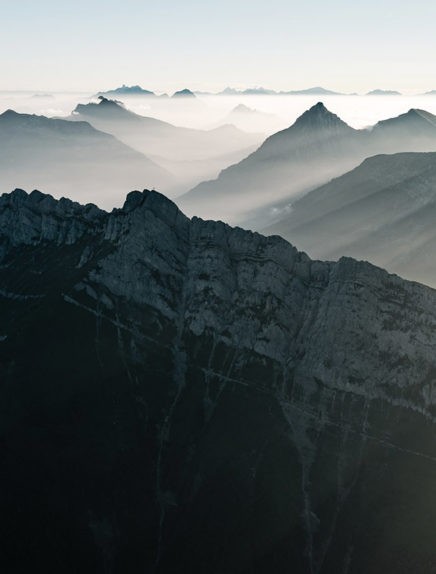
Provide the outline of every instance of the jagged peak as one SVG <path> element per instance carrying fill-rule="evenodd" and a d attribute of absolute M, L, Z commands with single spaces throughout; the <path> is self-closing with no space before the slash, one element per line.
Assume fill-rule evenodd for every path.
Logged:
<path fill-rule="evenodd" d="M 175 223 L 176 219 L 182 218 L 187 221 L 188 219 L 180 210 L 176 204 L 163 194 L 157 191 L 144 189 L 142 192 L 137 190 L 131 192 L 127 194 L 123 207 L 119 210 L 114 210 L 114 212 L 120 212 L 125 214 L 129 214 L 138 210 L 144 209 L 152 211 L 156 216 L 170 223 Z"/>
<path fill-rule="evenodd" d="M 133 113 L 126 109 L 125 105 L 121 101 L 113 99 L 106 98 L 105 96 L 98 96 L 98 102 L 90 102 L 86 104 L 78 104 L 72 113 L 86 113 L 90 111 L 107 112 L 117 112 L 122 113 L 126 115 L 133 115 Z"/>
<path fill-rule="evenodd" d="M 125 108 L 124 103 L 118 100 L 107 98 L 105 96 L 101 95 L 98 98 L 99 101 L 97 105 L 104 106 L 118 107 Z"/>
<path fill-rule="evenodd" d="M 99 208 L 94 203 L 81 204 L 68 198 L 63 197 L 59 199 L 55 198 L 50 194 L 44 193 L 35 189 L 29 193 L 21 188 L 17 188 L 8 193 L 3 193 L 0 197 L 0 205 L 6 205 L 13 206 L 19 209 L 24 206 L 39 208 L 43 211 L 51 210 L 55 210 L 59 213 L 65 212 L 66 215 L 75 212 L 83 211 L 94 216 L 106 213 L 105 211 Z"/>

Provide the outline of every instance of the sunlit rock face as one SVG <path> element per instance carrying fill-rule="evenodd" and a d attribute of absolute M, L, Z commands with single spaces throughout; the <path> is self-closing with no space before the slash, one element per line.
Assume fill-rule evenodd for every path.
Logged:
<path fill-rule="evenodd" d="M 434 547 L 436 449 L 435 444 L 436 292 L 348 258 L 335 263 L 314 262 L 277 236 L 269 238 L 220 223 L 186 218 L 175 205 L 156 192 L 130 193 L 123 208 L 109 214 L 95 208 L 18 191 L 0 197 L 0 402 L 1 494 L 2 561 L 7 572 L 23 571 L 121 573 L 328 573 L 433 572 L 436 567 Z"/>

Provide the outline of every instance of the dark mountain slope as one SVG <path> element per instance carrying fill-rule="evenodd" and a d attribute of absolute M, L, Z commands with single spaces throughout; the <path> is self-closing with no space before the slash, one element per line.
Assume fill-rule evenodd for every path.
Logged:
<path fill-rule="evenodd" d="M 216 222 L 190 221 L 170 202 L 155 192 L 130 193 L 123 209 L 111 213 L 38 194 L 17 191 L 0 199 L 0 336 L 1 562 L 6 572 L 175 573 L 326 573 L 433 572 L 436 566 L 433 528 L 436 518 L 435 482 L 435 396 L 436 292 L 347 258 L 335 263 L 313 262 L 279 237 L 268 238 Z"/>

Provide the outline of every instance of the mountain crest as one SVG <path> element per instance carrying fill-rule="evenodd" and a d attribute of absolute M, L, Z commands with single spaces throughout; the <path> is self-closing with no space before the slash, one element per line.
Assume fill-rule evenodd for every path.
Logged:
<path fill-rule="evenodd" d="M 344 128 L 349 130 L 353 129 L 342 120 L 335 114 L 329 111 L 322 102 L 319 102 L 313 106 L 302 114 L 296 121 L 293 127 L 307 128 L 309 129 L 324 128 Z"/>

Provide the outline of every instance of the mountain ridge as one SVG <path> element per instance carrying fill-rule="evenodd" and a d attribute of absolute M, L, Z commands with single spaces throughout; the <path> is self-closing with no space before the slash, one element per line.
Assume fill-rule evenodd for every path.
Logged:
<path fill-rule="evenodd" d="M 431 497 L 436 455 L 434 448 L 436 291 L 389 274 L 369 264 L 344 258 L 336 264 L 311 260 L 280 237 L 267 237 L 220 223 L 185 217 L 174 204 L 157 192 L 131 192 L 122 208 L 107 214 L 93 207 L 55 200 L 37 192 L 16 191 L 0 198 L 0 308 L 3 318 L 0 335 L 1 412 L 0 451 L 3 460 L 1 510 L 9 543 L 3 550 L 3 563 L 23 571 L 43 565 L 47 571 L 113 573 L 144 571 L 169 574 L 179 569 L 194 573 L 237 574 L 247 566 L 256 574 L 295 572 L 325 574 L 343 571 L 377 574 L 381 569 L 407 574 L 412 563 L 421 573 L 433 568 L 435 506 Z M 407 540 L 407 555 L 396 550 Z"/>
<path fill-rule="evenodd" d="M 363 130 L 355 130 L 326 108 L 321 101 L 299 116 L 291 126 L 268 137 L 258 149 L 238 163 L 222 171 L 216 179 L 203 182 L 178 199 L 179 205 L 189 213 L 209 217 L 221 218 L 234 224 L 240 224 L 257 229 L 265 228 L 285 201 L 290 204 L 303 194 L 354 168 L 367 157 L 382 153 L 417 152 L 427 152 L 436 150 L 436 116 L 424 110 L 413 109 L 396 117 L 380 121 L 371 128 Z M 226 200 L 230 195 L 235 202 L 231 211 Z M 269 193 L 265 194 L 265 189 L 269 189 Z"/>

